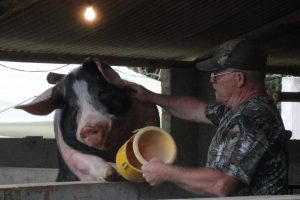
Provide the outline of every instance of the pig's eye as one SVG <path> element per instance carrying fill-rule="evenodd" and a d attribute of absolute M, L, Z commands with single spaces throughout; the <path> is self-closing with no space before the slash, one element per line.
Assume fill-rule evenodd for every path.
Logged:
<path fill-rule="evenodd" d="M 99 98 L 103 95 L 104 91 L 103 89 L 98 89 L 97 92 L 97 94 Z"/>
<path fill-rule="evenodd" d="M 80 107 L 75 104 L 70 104 L 69 102 L 69 106 L 72 111 L 78 112 L 79 108 Z"/>
<path fill-rule="evenodd" d="M 109 112 L 112 114 L 116 114 L 116 115 L 128 112 L 129 108 L 130 108 L 131 102 L 129 96 L 126 92 L 118 90 L 112 89 L 104 91 L 103 91 L 99 97 L 100 102 L 101 102 L 107 107 Z"/>
<path fill-rule="evenodd" d="M 77 105 L 73 107 L 74 111 L 78 112 L 79 108 Z"/>

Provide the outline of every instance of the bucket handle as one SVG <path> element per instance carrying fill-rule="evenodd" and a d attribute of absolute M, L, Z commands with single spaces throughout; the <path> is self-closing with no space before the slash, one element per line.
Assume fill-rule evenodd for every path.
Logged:
<path fill-rule="evenodd" d="M 139 132 L 140 129 L 135 129 L 137 130 L 133 130 L 132 133 L 135 134 L 138 132 Z"/>
<path fill-rule="evenodd" d="M 125 162 L 123 162 L 122 165 L 123 169 L 126 169 L 128 166 L 129 165 Z"/>

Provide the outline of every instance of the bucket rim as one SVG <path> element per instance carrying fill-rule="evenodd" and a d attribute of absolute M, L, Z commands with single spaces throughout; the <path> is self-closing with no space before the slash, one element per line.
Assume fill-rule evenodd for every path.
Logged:
<path fill-rule="evenodd" d="M 163 129 L 159 127 L 153 126 L 148 126 L 143 128 L 142 128 L 135 131 L 136 133 L 133 139 L 133 150 L 135 155 L 138 160 L 142 165 L 147 163 L 149 162 L 145 160 L 141 154 L 139 150 L 138 145 L 140 139 L 143 134 L 148 131 L 157 131 L 165 135 L 169 140 L 171 144 L 173 153 L 168 159 L 169 160 L 163 161 L 167 164 L 172 164 L 175 160 L 177 156 L 177 149 L 176 144 L 174 140 L 170 134 Z"/>

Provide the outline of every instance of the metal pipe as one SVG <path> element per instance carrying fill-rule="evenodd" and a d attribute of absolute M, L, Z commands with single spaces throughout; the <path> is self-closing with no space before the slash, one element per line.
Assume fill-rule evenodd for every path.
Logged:
<path fill-rule="evenodd" d="M 65 77 L 65 76 L 66 75 L 57 73 L 51 72 L 49 74 L 48 72 L 47 79 L 46 77 L 48 83 L 51 84 L 57 84 L 61 79 Z"/>
<path fill-rule="evenodd" d="M 300 102 L 300 92 L 277 92 L 273 94 L 273 99 L 277 102 Z"/>

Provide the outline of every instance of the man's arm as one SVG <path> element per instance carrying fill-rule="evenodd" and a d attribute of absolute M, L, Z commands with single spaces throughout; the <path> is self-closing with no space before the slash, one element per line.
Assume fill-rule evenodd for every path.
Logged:
<path fill-rule="evenodd" d="M 191 97 L 180 96 L 168 95 L 152 93 L 149 97 L 150 100 L 154 103 L 160 106 L 170 113 L 172 115 L 178 118 L 190 121 L 198 122 L 211 123 L 206 117 L 205 114 L 205 108 L 207 104 L 195 98 Z"/>
<path fill-rule="evenodd" d="M 198 122 L 202 122 L 211 124 L 211 122 L 206 118 L 205 113 L 205 108 L 207 104 L 195 98 L 191 97 L 178 96 L 159 94 L 148 90 L 142 86 L 132 83 L 127 82 L 125 87 L 132 91 L 132 96 L 138 99 L 143 102 L 150 102 L 159 105 L 167 111 L 172 115 L 178 118 L 190 121 Z"/>
<path fill-rule="evenodd" d="M 157 185 L 163 182 L 167 181 L 173 183 L 186 190 L 190 191 L 194 193 L 205 195 L 220 196 L 228 196 L 234 193 L 239 186 L 240 186 L 241 182 L 234 178 L 215 169 L 211 168 L 186 168 L 170 165 L 165 164 L 157 159 L 153 159 L 148 163 L 142 166 L 143 176 L 145 177 L 146 181 L 150 183 L 150 185 Z"/>

